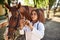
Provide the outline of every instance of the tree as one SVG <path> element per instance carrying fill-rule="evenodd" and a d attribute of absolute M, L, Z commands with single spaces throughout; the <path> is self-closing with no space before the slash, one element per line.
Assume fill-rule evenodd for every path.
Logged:
<path fill-rule="evenodd" d="M 49 9 L 51 9 L 51 8 L 56 1 L 57 0 L 49 0 Z"/>
<path fill-rule="evenodd" d="M 3 5 L 4 4 L 4 0 L 0 0 L 0 4 Z"/>
<path fill-rule="evenodd" d="M 24 2 L 28 5 L 35 6 L 33 7 L 41 8 L 45 8 L 47 5 L 49 1 L 50 0 L 32 0 L 33 2 L 33 4 L 31 5 L 31 3 L 29 3 L 29 0 L 24 0 Z"/>
<path fill-rule="evenodd" d="M 56 0 L 49 0 L 48 7 L 47 19 L 48 17 L 49 19 L 49 16 L 50 10 L 52 6 Z"/>
<path fill-rule="evenodd" d="M 34 7 L 37 7 L 37 5 L 39 2 L 39 0 L 33 0 L 34 4 Z"/>

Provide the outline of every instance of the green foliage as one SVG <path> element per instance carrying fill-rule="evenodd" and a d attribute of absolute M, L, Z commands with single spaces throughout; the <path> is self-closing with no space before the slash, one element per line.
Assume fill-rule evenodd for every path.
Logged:
<path fill-rule="evenodd" d="M 11 1 L 12 0 L 7 0 L 9 5 L 10 5 Z"/>
<path fill-rule="evenodd" d="M 29 4 L 29 0 L 24 0 L 24 2 L 27 6 Z"/>
<path fill-rule="evenodd" d="M 4 4 L 4 0 L 0 0 L 0 4 L 4 5 L 2 4 Z"/>
<path fill-rule="evenodd" d="M 49 0 L 41 0 L 37 2 L 37 8 L 46 8 L 47 4 L 48 6 Z"/>
<path fill-rule="evenodd" d="M 56 3 L 56 0 L 55 0 L 49 0 L 49 8 L 51 8 L 55 1 Z"/>
<path fill-rule="evenodd" d="M 24 0 L 24 5 L 33 6 L 35 6 L 33 4 L 29 3 L 31 1 L 27 0 Z"/>
<path fill-rule="evenodd" d="M 38 8 L 45 8 L 48 4 L 49 0 L 33 0 L 33 4 L 30 4 L 29 1 L 30 0 L 24 0 L 25 3 L 29 6 L 30 5 L 36 7 L 35 6 Z"/>

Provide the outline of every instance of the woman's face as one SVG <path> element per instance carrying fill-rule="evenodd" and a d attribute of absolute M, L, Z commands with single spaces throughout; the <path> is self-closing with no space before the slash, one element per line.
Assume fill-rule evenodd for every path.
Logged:
<path fill-rule="evenodd" d="M 38 17 L 37 13 L 34 11 L 31 13 L 31 17 L 32 21 L 36 21 Z"/>

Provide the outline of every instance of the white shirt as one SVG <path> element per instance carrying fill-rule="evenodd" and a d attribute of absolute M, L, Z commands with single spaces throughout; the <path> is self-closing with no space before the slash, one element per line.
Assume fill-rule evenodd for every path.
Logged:
<path fill-rule="evenodd" d="M 26 40 L 41 40 L 44 36 L 44 31 L 45 29 L 43 23 L 42 23 L 38 21 L 39 22 L 36 22 L 33 26 L 33 30 L 31 32 L 30 28 L 26 27 L 25 27 L 21 30 L 20 31 L 20 35 L 22 32 L 23 34 L 25 30 L 26 38 Z M 38 25 L 38 30 L 37 28 Z M 22 30 L 24 30 L 23 32 Z"/>
<path fill-rule="evenodd" d="M 23 35 L 24 34 L 24 30 L 26 35 L 26 40 L 41 40 L 44 36 L 44 31 L 45 29 L 43 23 L 42 23 L 38 21 L 39 22 L 36 22 L 33 26 L 33 30 L 31 31 L 29 27 L 25 27 L 21 30 L 19 30 L 20 35 Z M 6 28 L 6 30 L 4 34 L 4 36 L 7 35 L 8 31 L 8 28 Z M 37 30 L 37 26 L 38 24 L 38 28 Z"/>

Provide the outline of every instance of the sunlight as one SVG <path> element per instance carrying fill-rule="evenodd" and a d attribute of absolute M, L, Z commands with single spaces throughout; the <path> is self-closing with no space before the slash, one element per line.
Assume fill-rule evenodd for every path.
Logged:
<path fill-rule="evenodd" d="M 59 17 L 55 17 L 51 20 L 53 21 L 60 22 L 60 18 Z"/>
<path fill-rule="evenodd" d="M 22 5 L 26 5 L 25 4 L 24 0 L 18 0 L 18 4 L 20 1 Z M 31 4 L 34 4 L 33 0 L 29 0 L 30 5 Z"/>
<path fill-rule="evenodd" d="M 34 4 L 33 0 L 29 0 L 29 2 L 30 4 Z"/>
<path fill-rule="evenodd" d="M 18 4 L 19 2 L 23 5 L 24 4 L 24 0 L 18 0 Z"/>

